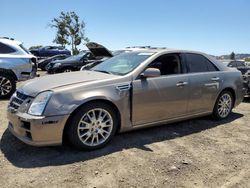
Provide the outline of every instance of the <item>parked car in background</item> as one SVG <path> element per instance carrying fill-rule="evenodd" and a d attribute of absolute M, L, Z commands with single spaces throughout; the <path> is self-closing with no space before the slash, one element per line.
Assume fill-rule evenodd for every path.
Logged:
<path fill-rule="evenodd" d="M 126 47 L 125 49 L 112 51 L 111 54 L 112 52 L 112 57 L 119 55 L 122 53 L 135 51 L 142 50 L 146 48 L 150 48 L 153 49 L 153 47 L 147 46 L 137 46 L 133 47 Z M 91 62 L 83 66 L 82 66 L 80 70 L 82 71 L 84 70 L 88 70 L 101 63 L 102 62 L 104 61 L 94 61 L 92 62 Z M 106 57 L 105 61 L 107 59 Z"/>
<path fill-rule="evenodd" d="M 238 69 L 242 73 L 243 77 L 243 82 L 244 86 L 245 94 L 246 97 L 250 96 L 250 68 L 244 61 L 236 60 L 222 60 L 220 61 L 229 67 Z"/>
<path fill-rule="evenodd" d="M 120 54 L 98 64 L 88 71 L 82 71 L 45 76 L 28 82 L 18 89 L 10 101 L 7 114 L 10 132 L 25 143 L 38 146 L 62 144 L 63 139 L 70 141 L 75 148 L 92 150 L 102 147 L 108 143 L 116 133 L 188 119 L 212 114 L 215 118 L 220 120 L 228 117 L 235 106 L 239 105 L 243 98 L 242 75 L 238 70 L 229 68 L 207 55 L 199 52 L 167 49 L 153 49 L 149 48 Z M 16 104 L 16 98 L 23 98 Z"/>
<path fill-rule="evenodd" d="M 99 44 L 92 42 L 88 43 L 86 45 L 89 50 L 90 51 L 83 51 L 79 54 L 74 56 L 71 56 L 63 60 L 60 60 L 54 61 L 48 64 L 47 68 L 46 66 L 47 71 L 49 74 L 58 73 L 75 71 L 79 71 L 80 70 L 82 66 L 92 63 L 98 63 L 104 61 L 104 60 L 113 56 L 112 53 L 103 46 Z"/>
<path fill-rule="evenodd" d="M 40 60 L 38 63 L 38 68 L 39 68 L 44 71 L 48 70 L 46 68 L 46 67 L 48 64 L 54 61 L 58 60 L 62 60 L 69 57 L 69 55 L 61 54 L 60 55 L 56 55 L 51 57 L 49 57 L 45 59 Z"/>
<path fill-rule="evenodd" d="M 59 46 L 44 46 L 46 47 L 37 48 L 39 49 L 34 49 L 30 50 L 31 53 L 36 56 L 40 58 L 52 57 L 53 56 L 61 54 L 67 55 L 71 55 L 71 52 L 63 47 Z"/>
<path fill-rule="evenodd" d="M 221 60 L 221 62 L 222 62 L 228 66 L 229 67 L 235 68 L 242 72 L 242 75 L 244 75 L 249 69 L 250 71 L 250 67 L 243 61 L 235 60 Z"/>
<path fill-rule="evenodd" d="M 29 51 L 23 46 L 21 42 L 11 39 L 4 37 L 6 38 L 0 38 L 0 99 L 7 98 L 9 97 L 15 92 L 16 88 L 16 83 L 17 81 L 26 80 L 35 77 L 37 68 L 36 65 L 36 57 L 29 53 Z"/>
<path fill-rule="evenodd" d="M 90 53 L 92 52 L 83 51 L 78 54 L 79 55 L 70 56 L 62 60 L 57 60 L 53 61 L 46 66 L 46 69 L 49 74 L 53 74 L 58 73 L 75 71 L 79 70 L 83 65 L 91 61 L 92 59 L 92 61 L 96 60 L 92 54 Z"/>

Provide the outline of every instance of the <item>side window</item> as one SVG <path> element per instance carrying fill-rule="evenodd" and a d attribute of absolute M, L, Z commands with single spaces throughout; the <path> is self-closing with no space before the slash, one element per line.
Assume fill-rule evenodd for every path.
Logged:
<path fill-rule="evenodd" d="M 92 53 L 88 53 L 86 57 L 90 60 L 95 60 L 95 58 Z"/>
<path fill-rule="evenodd" d="M 14 53 L 16 50 L 0 42 L 0 54 L 3 54 Z"/>
<path fill-rule="evenodd" d="M 229 63 L 228 66 L 229 67 L 237 67 L 237 65 L 235 61 L 233 61 Z"/>
<path fill-rule="evenodd" d="M 206 62 L 208 69 L 209 72 L 218 71 L 218 68 L 206 58 L 205 57 L 206 61 Z"/>
<path fill-rule="evenodd" d="M 245 67 L 245 66 L 244 62 L 238 61 L 237 62 L 237 67 Z"/>
<path fill-rule="evenodd" d="M 187 53 L 186 56 L 186 58 L 188 69 L 190 73 L 203 72 L 210 72 L 219 70 L 208 60 L 208 59 L 201 55 L 197 54 Z"/>
<path fill-rule="evenodd" d="M 165 75 L 178 74 L 182 73 L 182 70 L 180 56 L 177 54 L 165 54 L 167 55 L 163 55 L 154 60 L 148 67 L 149 68 L 156 68 L 160 70 L 161 74 L 161 75 Z"/>

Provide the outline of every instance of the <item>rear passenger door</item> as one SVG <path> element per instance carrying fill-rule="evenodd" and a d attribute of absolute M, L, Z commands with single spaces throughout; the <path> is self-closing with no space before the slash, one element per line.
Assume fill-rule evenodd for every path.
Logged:
<path fill-rule="evenodd" d="M 189 79 L 190 89 L 188 104 L 188 113 L 191 114 L 196 114 L 210 112 L 213 108 L 216 98 L 218 94 L 221 81 L 220 75 L 217 67 L 210 61 L 204 56 L 200 54 L 190 53 L 186 53 L 185 56 L 188 74 Z"/>

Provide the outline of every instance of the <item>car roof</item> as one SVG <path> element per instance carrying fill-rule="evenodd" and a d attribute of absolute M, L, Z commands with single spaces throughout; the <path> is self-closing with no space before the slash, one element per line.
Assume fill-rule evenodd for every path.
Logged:
<path fill-rule="evenodd" d="M 10 45 L 14 45 L 12 44 L 17 45 L 23 44 L 22 43 L 22 42 L 12 39 L 7 38 L 3 37 L 5 38 L 0 38 L 0 42 Z"/>
<path fill-rule="evenodd" d="M 126 53 L 126 51 L 128 52 L 132 51 L 130 52 L 137 52 L 135 51 L 141 52 L 145 52 L 158 53 L 162 52 L 162 53 L 166 52 L 167 53 L 193 53 L 197 54 L 206 55 L 206 56 L 208 55 L 202 52 L 190 50 L 175 49 L 173 48 L 163 48 L 151 47 L 147 48 L 143 47 L 144 48 L 137 47 L 133 48 L 135 47 L 130 47 L 128 48 L 123 49 Z"/>

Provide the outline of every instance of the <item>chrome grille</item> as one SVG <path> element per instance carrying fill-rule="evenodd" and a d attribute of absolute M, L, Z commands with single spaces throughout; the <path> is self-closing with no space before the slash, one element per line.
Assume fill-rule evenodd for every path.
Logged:
<path fill-rule="evenodd" d="M 12 97 L 9 104 L 9 108 L 16 111 L 25 100 L 29 98 L 30 96 L 24 94 L 17 91 L 16 92 Z"/>
<path fill-rule="evenodd" d="M 27 99 L 29 96 L 24 94 L 17 91 L 16 93 L 16 97 L 19 99 L 23 100 L 23 101 Z"/>

